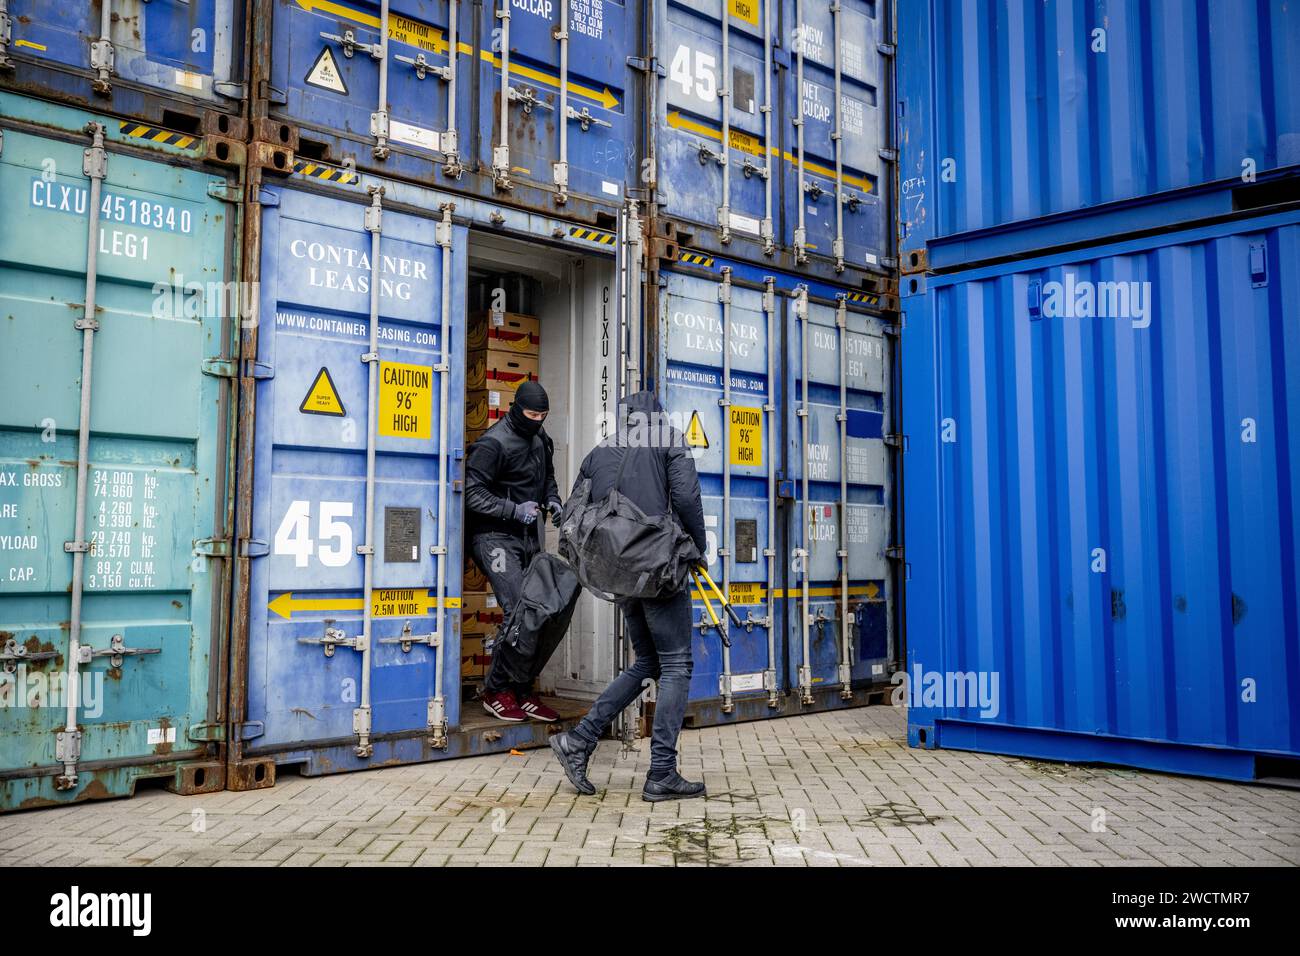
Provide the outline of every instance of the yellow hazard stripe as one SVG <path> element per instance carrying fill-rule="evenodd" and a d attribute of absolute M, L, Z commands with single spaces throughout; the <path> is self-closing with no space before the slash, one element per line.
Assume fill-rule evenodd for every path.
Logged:
<path fill-rule="evenodd" d="M 846 298 L 850 301 L 858 303 L 873 304 L 878 303 L 880 299 L 879 295 L 855 292 L 846 293 Z"/>
<path fill-rule="evenodd" d="M 572 237 L 605 245 L 613 245 L 616 239 L 615 234 L 582 227 L 570 227 L 569 234 Z"/>
<path fill-rule="evenodd" d="M 183 149 L 190 149 L 198 142 L 198 138 L 190 135 L 145 124 L 141 124 L 134 121 L 123 120 L 119 122 L 119 132 L 129 138 L 143 139 L 157 144 L 168 145 Z"/>
<path fill-rule="evenodd" d="M 324 164 L 299 160 L 295 162 L 293 173 L 311 178 L 315 178 L 328 182 L 347 185 L 358 183 L 360 176 L 353 171 Z"/>
<path fill-rule="evenodd" d="M 715 260 L 711 257 L 696 253 L 688 252 L 684 252 L 679 255 L 679 261 L 684 263 L 706 267 L 712 267 Z"/>

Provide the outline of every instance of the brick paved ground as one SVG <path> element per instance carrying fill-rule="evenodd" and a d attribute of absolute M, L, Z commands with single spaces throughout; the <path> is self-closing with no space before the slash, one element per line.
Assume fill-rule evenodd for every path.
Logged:
<path fill-rule="evenodd" d="M 1111 865 L 1300 865 L 1300 792 L 1155 774 L 1054 764 L 955 752 L 911 750 L 905 745 L 903 712 L 890 707 L 870 708 L 695 731 L 683 735 L 683 771 L 708 783 L 709 799 L 654 805 L 641 802 L 638 791 L 648 762 L 648 741 L 626 759 L 615 742 L 603 742 L 590 775 L 601 791 L 594 797 L 579 797 L 567 786 L 548 749 L 313 779 L 286 776 L 271 790 L 186 797 L 150 790 L 134 799 L 0 816 L 0 864 L 323 865 L 475 866 L 487 864 L 849 866 L 913 864 Z"/>

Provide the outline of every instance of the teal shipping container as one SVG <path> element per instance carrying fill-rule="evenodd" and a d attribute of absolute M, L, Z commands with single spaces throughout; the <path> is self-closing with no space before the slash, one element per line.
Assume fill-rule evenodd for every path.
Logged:
<path fill-rule="evenodd" d="M 0 437 L 0 811 L 131 794 L 142 778 L 160 778 L 171 789 L 190 794 L 223 788 L 224 655 L 232 418 L 230 376 L 237 307 L 234 282 L 237 192 L 225 178 L 186 163 L 172 147 L 142 148 L 105 119 L 0 93 L 0 190 L 7 199 L 0 217 Z"/>

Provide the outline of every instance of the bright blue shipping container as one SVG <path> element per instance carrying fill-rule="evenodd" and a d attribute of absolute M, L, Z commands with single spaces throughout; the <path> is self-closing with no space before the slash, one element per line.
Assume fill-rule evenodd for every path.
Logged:
<path fill-rule="evenodd" d="M 237 287 L 238 192 L 234 182 L 185 162 L 179 150 L 145 150 L 118 136 L 116 121 L 0 92 L 0 188 L 7 200 L 0 224 L 0 376 L 5 398 L 0 404 L 0 811 L 132 794 L 140 780 L 159 779 L 177 793 L 211 792 L 224 786 L 225 664 L 231 501 L 229 474 L 234 420 L 230 380 L 239 306 Z"/>
<path fill-rule="evenodd" d="M 1300 627 L 1297 608 L 1300 475 L 1294 455 L 1300 444 L 1300 216 L 1294 209 L 941 276 L 924 277 L 917 294 L 904 296 L 903 395 L 911 451 L 906 455 L 907 665 L 910 741 L 916 746 L 982 750 L 1080 762 L 1105 762 L 1244 780 L 1295 775 L 1300 765 Z"/>
<path fill-rule="evenodd" d="M 1175 0 L 902 0 L 898 3 L 901 147 L 899 223 L 904 270 L 926 267 L 919 258 L 930 239 L 993 231 L 1000 226 L 1214 184 L 1238 187 L 1264 181 L 1300 163 L 1300 7 L 1287 0 L 1186 2 Z M 1032 251 L 1050 244 L 1045 236 L 1031 236 L 1002 246 L 1002 254 Z M 1111 223 L 1087 238 L 1096 241 L 1135 226 Z M 1155 214 L 1144 225 L 1157 228 L 1190 214 Z M 950 257 L 955 265 L 985 257 L 970 248 Z M 1060 230 L 1064 241 L 1081 240 L 1077 226 Z M 940 267 L 932 247 L 929 268 Z"/>

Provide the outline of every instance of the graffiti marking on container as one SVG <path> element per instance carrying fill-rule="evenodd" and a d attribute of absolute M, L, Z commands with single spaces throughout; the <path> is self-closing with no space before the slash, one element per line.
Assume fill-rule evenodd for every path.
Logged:
<path fill-rule="evenodd" d="M 345 418 L 346 412 L 330 373 L 327 367 L 322 366 L 303 399 L 299 409 L 301 413 Z"/>

